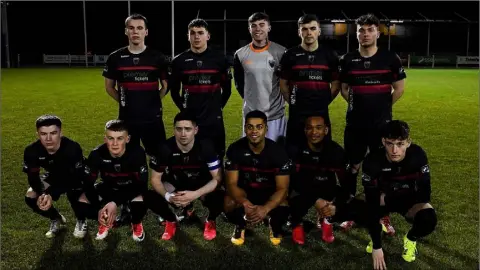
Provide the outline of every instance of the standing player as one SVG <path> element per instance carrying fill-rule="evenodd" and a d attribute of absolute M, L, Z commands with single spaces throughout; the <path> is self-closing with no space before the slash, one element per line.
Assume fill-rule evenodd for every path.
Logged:
<path fill-rule="evenodd" d="M 130 44 L 111 53 L 107 60 L 103 73 L 106 91 L 113 99 L 119 103 L 119 119 L 124 120 L 129 130 L 131 138 L 130 144 L 140 145 L 140 139 L 148 155 L 153 155 L 158 146 L 165 140 L 165 131 L 162 116 L 162 104 L 161 99 L 167 94 L 167 73 L 168 65 L 165 55 L 145 45 L 145 38 L 148 34 L 147 21 L 145 17 L 139 14 L 134 14 L 125 19 L 125 34 L 128 38 Z"/>
<path fill-rule="evenodd" d="M 73 235 L 78 238 L 82 238 L 86 235 L 87 227 L 86 218 L 82 209 L 85 205 L 78 201 L 83 192 L 82 186 L 83 164 L 84 159 L 80 144 L 62 135 L 62 122 L 57 116 L 51 115 L 42 115 L 36 121 L 37 134 L 39 139 L 26 147 L 24 151 L 23 172 L 27 173 L 28 179 L 29 187 L 25 196 L 25 202 L 34 212 L 42 216 L 51 220 L 50 228 L 46 234 L 46 238 L 52 238 L 61 229 L 61 225 L 66 225 L 66 220 L 53 205 L 53 201 L 57 201 L 62 194 L 66 193 L 68 199 L 77 219 L 75 229 Z M 40 176 L 40 169 L 43 168 L 46 172 Z"/>
<path fill-rule="evenodd" d="M 100 145 L 90 152 L 85 169 L 87 176 L 86 185 L 92 187 L 95 183 L 96 179 L 100 176 L 102 181 L 95 185 L 95 190 L 100 199 L 93 197 L 89 198 L 92 205 L 97 206 L 103 205 L 103 207 L 99 212 L 99 228 L 96 237 L 97 240 L 102 240 L 107 236 L 109 231 L 112 227 L 117 211 L 117 206 L 128 202 L 131 209 L 132 236 L 134 240 L 138 242 L 143 241 L 145 236 L 142 223 L 142 220 L 145 215 L 147 210 L 143 200 L 143 194 L 147 191 L 148 183 L 148 168 L 145 151 L 141 146 L 129 144 L 130 136 L 126 123 L 122 120 L 111 120 L 106 123 L 105 130 L 104 144 Z"/>
<path fill-rule="evenodd" d="M 366 249 L 368 253 L 372 253 L 374 269 L 386 269 L 381 243 L 381 226 L 378 219 L 387 213 L 396 212 L 404 216 L 407 221 L 414 225 L 403 238 L 404 249 L 402 256 L 405 261 L 410 262 L 415 261 L 417 253 L 416 244 L 417 240 L 428 235 L 434 231 L 437 223 L 437 215 L 430 202 L 431 194 L 430 171 L 426 153 L 421 147 L 411 142 L 407 123 L 395 119 L 387 124 L 381 137 L 385 149 L 370 153 L 365 159 L 362 168 L 362 183 L 364 187 L 366 200 L 368 208 L 370 242 Z"/>
<path fill-rule="evenodd" d="M 323 116 L 329 128 L 327 138 L 331 139 L 331 128 L 328 107 L 340 91 L 340 82 L 338 78 L 339 60 L 336 52 L 325 47 L 319 45 L 318 38 L 321 34 L 320 23 L 316 15 L 311 14 L 307 14 L 299 18 L 298 23 L 298 33 L 302 41 L 300 45 L 289 49 L 284 54 L 280 63 L 280 89 L 285 100 L 290 104 L 289 109 L 289 115 L 287 129 L 287 144 L 291 145 L 295 143 L 301 145 L 305 142 L 305 138 L 304 130 L 306 118 L 314 114 L 319 114 Z"/>
<path fill-rule="evenodd" d="M 169 240 L 175 235 L 177 224 L 177 216 L 170 210 L 169 205 L 179 208 L 187 209 L 199 198 L 208 209 L 209 213 L 206 219 L 204 230 L 204 239 L 211 240 L 216 237 L 216 219 L 223 209 L 224 192 L 219 189 L 222 175 L 220 169 L 221 163 L 210 140 L 199 140 L 197 136 L 199 129 L 196 123 L 194 115 L 185 110 L 176 115 L 174 121 L 174 136 L 167 140 L 160 150 L 159 156 L 151 159 L 150 164 L 152 171 L 151 181 L 153 189 L 149 191 L 146 201 L 151 210 L 166 220 L 166 227 L 161 239 Z"/>
<path fill-rule="evenodd" d="M 404 91 L 404 80 L 406 76 L 400 59 L 397 54 L 386 49 L 377 47 L 377 40 L 380 34 L 378 29 L 379 21 L 373 14 L 360 16 L 356 21 L 357 27 L 357 37 L 359 44 L 359 49 L 342 56 L 340 60 L 340 79 L 342 83 L 342 95 L 348 104 L 346 119 L 346 125 L 344 133 L 344 147 L 351 164 L 349 174 L 356 181 L 360 165 L 367 152 L 371 152 L 381 147 L 380 130 L 385 123 L 392 119 L 392 106 L 402 95 Z M 394 234 L 395 230 L 391 225 L 388 216 L 381 219 L 389 234 Z M 352 222 L 347 222 L 341 225 L 346 229 L 352 226 Z M 352 193 L 356 192 L 356 186 Z"/>
<path fill-rule="evenodd" d="M 270 232 L 270 240 L 273 245 L 280 245 L 282 238 L 282 226 L 288 219 L 288 210 L 286 201 L 289 185 L 290 161 L 283 147 L 272 140 L 265 137 L 268 130 L 266 113 L 257 110 L 249 112 L 246 116 L 245 123 L 246 137 L 241 138 L 228 147 L 225 166 L 226 172 L 226 182 L 228 196 L 225 197 L 225 207 L 226 215 L 230 222 L 236 225 L 234 233 L 231 240 L 234 245 L 243 245 L 245 238 L 245 228 L 247 224 L 257 224 L 269 216 Z"/>
<path fill-rule="evenodd" d="M 348 164 L 343 148 L 338 144 L 332 140 L 325 140 L 329 130 L 321 113 L 307 118 L 304 129 L 304 136 L 306 136 L 306 142 L 301 145 L 289 147 L 289 155 L 292 161 L 292 172 L 290 185 L 291 195 L 289 204 L 291 209 L 292 238 L 295 243 L 304 244 L 305 240 L 305 235 L 302 223 L 302 219 L 307 213 L 311 206 L 315 206 L 319 215 L 323 217 L 321 224 L 322 234 L 322 240 L 328 243 L 334 242 L 333 225 L 332 220 L 338 205 L 342 205 L 354 195 L 349 193 L 351 184 L 345 176 L 345 172 Z M 340 185 L 337 185 L 337 178 Z"/>
<path fill-rule="evenodd" d="M 222 110 L 225 106 L 231 94 L 231 77 L 230 68 L 225 55 L 208 47 L 207 42 L 210 38 L 207 22 L 201 19 L 193 19 L 188 26 L 188 39 L 190 43 L 190 49 L 176 56 L 172 62 L 171 77 L 169 82 L 172 99 L 176 105 L 181 111 L 187 109 L 196 115 L 198 126 L 198 132 L 197 139 L 210 139 L 214 144 L 215 150 L 219 155 L 221 160 L 223 159 L 225 150 L 225 130 Z M 182 95 L 179 94 L 182 89 Z"/>
<path fill-rule="evenodd" d="M 237 91 L 244 100 L 243 113 L 243 123 L 245 123 L 245 117 L 250 111 L 257 110 L 264 112 L 267 116 L 268 122 L 268 129 L 266 137 L 272 140 L 276 141 L 286 136 L 285 102 L 281 94 L 279 84 L 278 69 L 280 61 L 284 53 L 286 48 L 268 39 L 268 34 L 271 29 L 269 16 L 264 13 L 258 12 L 251 15 L 248 20 L 250 34 L 252 38 L 252 42 L 236 51 L 234 57 L 234 79 Z M 243 130 L 243 136 L 245 136 L 245 130 Z"/>

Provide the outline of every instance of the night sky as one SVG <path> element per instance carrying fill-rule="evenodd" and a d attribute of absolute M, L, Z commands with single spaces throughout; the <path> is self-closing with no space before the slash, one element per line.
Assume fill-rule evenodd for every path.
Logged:
<path fill-rule="evenodd" d="M 462 19 L 454 15 L 455 11 L 473 21 L 478 21 L 479 2 L 438 2 L 434 5 L 438 10 L 432 10 L 432 2 L 424 2 L 424 7 L 418 2 L 395 2 L 389 1 L 364 3 L 358 2 L 276 2 L 267 1 L 263 2 L 175 2 L 175 55 L 188 48 L 187 33 L 188 22 L 197 16 L 198 9 L 202 19 L 223 19 L 224 8 L 227 8 L 227 18 L 241 20 L 227 23 L 227 53 L 231 54 L 244 42 L 249 42 L 250 38 L 247 28 L 247 19 L 253 12 L 266 10 L 273 22 L 270 39 L 288 47 L 297 45 L 300 41 L 297 35 L 296 22 L 274 22 L 278 21 L 295 21 L 304 13 L 314 13 L 322 19 L 343 19 L 340 9 L 353 19 L 364 13 L 372 12 L 380 18 L 384 15 L 391 18 L 401 17 L 422 19 L 416 10 L 431 19 L 451 19 L 462 22 Z M 11 55 L 21 54 L 25 63 L 41 61 L 42 54 L 84 54 L 84 39 L 82 2 L 29 2 L 21 1 L 8 3 L 8 21 Z M 127 45 L 127 40 L 124 34 L 124 21 L 128 14 L 127 2 L 92 2 L 86 1 L 88 50 L 96 54 L 108 54 L 120 47 Z M 131 12 L 144 14 L 149 21 L 149 35 L 145 43 L 171 56 L 171 2 L 153 2 L 131 1 Z M 437 23 L 431 27 L 431 52 L 458 52 L 463 55 L 466 49 L 466 39 L 467 25 L 456 23 Z M 392 49 L 399 52 L 409 51 L 421 54 L 425 52 L 427 27 L 427 23 L 415 23 L 407 38 L 392 37 Z M 209 45 L 223 50 L 224 35 L 223 22 L 210 22 L 211 39 Z M 470 51 L 478 55 L 479 28 L 477 23 L 471 26 L 470 37 Z M 346 37 L 334 40 L 328 38 L 325 42 L 341 53 L 346 51 Z M 354 34 L 350 39 L 350 48 L 357 47 Z M 387 38 L 383 36 L 381 44 L 385 45 Z M 4 39 L 2 39 L 2 52 L 4 48 Z"/>

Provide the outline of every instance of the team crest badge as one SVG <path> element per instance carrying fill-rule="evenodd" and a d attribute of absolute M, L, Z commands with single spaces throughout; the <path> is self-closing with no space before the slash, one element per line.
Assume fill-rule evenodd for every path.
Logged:
<path fill-rule="evenodd" d="M 269 58 L 268 63 L 270 67 L 270 68 L 274 68 L 275 64 L 275 60 L 274 59 L 270 59 Z"/>
<path fill-rule="evenodd" d="M 203 63 L 201 60 L 198 60 L 197 63 L 197 67 L 200 68 L 202 67 Z"/>
<path fill-rule="evenodd" d="M 184 163 L 188 163 L 189 159 L 189 156 L 185 156 L 183 159 Z"/>
<path fill-rule="evenodd" d="M 369 61 L 365 61 L 364 64 L 365 69 L 366 68 L 370 68 L 370 66 L 371 62 Z"/>
<path fill-rule="evenodd" d="M 139 59 L 140 58 L 137 57 L 133 58 L 133 61 L 134 65 L 138 65 L 139 61 Z"/>
<path fill-rule="evenodd" d="M 114 168 L 116 172 L 120 172 L 121 170 L 121 165 L 120 164 L 116 164 L 115 163 Z"/>
<path fill-rule="evenodd" d="M 308 55 L 308 59 L 309 63 L 313 63 L 315 60 L 315 55 Z"/>

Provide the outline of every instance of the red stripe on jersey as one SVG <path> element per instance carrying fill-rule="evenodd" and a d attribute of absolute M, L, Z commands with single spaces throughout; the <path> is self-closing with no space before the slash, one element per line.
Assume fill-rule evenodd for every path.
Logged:
<path fill-rule="evenodd" d="M 305 164 L 296 164 L 296 169 L 297 173 L 300 169 L 310 169 L 316 171 L 326 171 L 337 172 L 341 171 L 341 168 L 327 167 L 322 167 L 317 165 Z"/>
<path fill-rule="evenodd" d="M 382 74 L 389 73 L 392 71 L 390 70 L 352 70 L 354 71 L 350 71 L 349 74 Z"/>
<path fill-rule="evenodd" d="M 253 172 L 259 172 L 270 173 L 274 173 L 279 171 L 280 170 L 275 168 L 273 169 L 260 169 L 255 167 L 241 166 L 240 165 L 239 169 L 244 171 Z"/>
<path fill-rule="evenodd" d="M 36 173 L 40 171 L 40 167 L 35 167 L 37 168 L 31 168 L 27 171 L 31 173 Z"/>
<path fill-rule="evenodd" d="M 130 66 L 128 67 L 119 67 L 118 70 L 156 70 L 157 68 L 158 67 L 150 66 Z"/>
<path fill-rule="evenodd" d="M 107 176 L 118 177 L 127 177 L 131 176 L 130 173 L 115 173 L 105 172 L 106 177 Z"/>
<path fill-rule="evenodd" d="M 390 179 L 393 180 L 405 181 L 418 179 L 420 175 L 420 173 L 416 172 L 418 173 L 407 174 L 409 175 L 398 176 L 394 176 Z"/>
<path fill-rule="evenodd" d="M 294 69 L 320 69 L 329 70 L 329 67 L 325 65 L 295 65 L 291 68 Z"/>
<path fill-rule="evenodd" d="M 218 70 L 187 70 L 182 73 L 186 74 L 190 74 L 207 73 L 217 73 L 220 71 Z"/>
<path fill-rule="evenodd" d="M 302 89 L 313 90 L 330 90 L 329 88 L 330 84 L 329 82 L 317 81 L 299 81 L 294 84 L 298 85 L 296 86 Z"/>
<path fill-rule="evenodd" d="M 175 165 L 177 166 L 172 166 L 172 169 L 198 169 L 202 167 L 199 165 Z"/>
<path fill-rule="evenodd" d="M 215 92 L 221 89 L 219 83 L 211 85 L 184 85 L 184 89 L 185 89 L 190 93 L 204 93 Z"/>
<path fill-rule="evenodd" d="M 369 85 L 353 86 L 351 87 L 353 92 L 356 94 L 372 94 L 387 93 L 391 93 L 391 85 L 389 84 L 381 84 L 379 85 Z"/>
<path fill-rule="evenodd" d="M 159 84 L 158 80 L 157 82 L 129 82 L 121 83 L 121 86 L 125 87 L 128 90 L 134 91 L 153 90 L 158 90 Z"/>

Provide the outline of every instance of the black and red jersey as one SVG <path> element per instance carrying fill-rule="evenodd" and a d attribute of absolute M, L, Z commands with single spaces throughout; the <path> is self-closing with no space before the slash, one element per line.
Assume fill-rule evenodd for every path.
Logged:
<path fill-rule="evenodd" d="M 324 112 L 328 111 L 328 105 L 332 102 L 331 87 L 331 82 L 339 79 L 339 58 L 335 51 L 321 46 L 314 51 L 307 51 L 299 45 L 298 46 L 288 49 L 283 56 L 280 65 L 280 77 L 289 82 L 290 96 L 289 115 L 307 116 L 317 112 Z"/>
<path fill-rule="evenodd" d="M 229 146 L 226 155 L 225 169 L 228 171 L 239 171 L 238 182 L 238 186 L 244 189 L 248 192 L 251 192 L 268 196 L 274 193 L 276 189 L 276 175 L 290 175 L 291 163 L 285 150 L 282 146 L 265 137 L 265 145 L 263 151 L 259 154 L 254 153 L 249 147 L 247 137 L 243 137 Z"/>
<path fill-rule="evenodd" d="M 87 181 L 91 184 L 95 183 L 96 180 L 99 176 L 106 187 L 107 186 L 113 190 L 126 190 L 143 192 L 147 190 L 148 184 L 148 168 L 146 160 L 146 155 L 144 149 L 140 146 L 126 144 L 126 150 L 121 157 L 113 157 L 109 151 L 106 143 L 97 147 L 91 151 L 86 162 L 85 171 Z"/>
<path fill-rule="evenodd" d="M 348 161 L 344 149 L 336 142 L 329 140 L 324 140 L 319 151 L 312 151 L 306 142 L 301 146 L 292 146 L 288 148 L 288 153 L 292 163 L 292 172 L 290 184 L 290 188 L 302 194 L 307 193 L 313 189 L 335 190 L 337 183 L 347 192 L 352 184 L 357 183 L 347 183 L 346 172 Z"/>
<path fill-rule="evenodd" d="M 171 69 L 171 74 L 169 80 L 169 86 L 172 98 L 176 105 L 180 110 L 187 109 L 197 116 L 198 125 L 206 125 L 217 122 L 216 120 L 222 117 L 222 109 L 226 104 L 231 94 L 231 76 L 230 67 L 226 57 L 221 53 L 208 47 L 203 53 L 196 53 L 189 49 L 178 55 L 172 60 Z"/>
<path fill-rule="evenodd" d="M 162 53 L 148 47 L 142 52 L 138 54 L 134 54 L 129 51 L 127 47 L 123 47 L 110 54 L 108 58 L 102 74 L 105 77 L 116 81 L 120 99 L 119 115 L 119 119 L 140 123 L 145 123 L 154 121 L 162 116 L 162 105 L 159 90 L 161 88 L 160 81 L 167 79 L 168 65 L 168 61 Z"/>
<path fill-rule="evenodd" d="M 155 156 L 150 159 L 150 167 L 157 172 L 164 173 L 162 177 L 162 181 L 166 181 L 171 183 L 175 187 L 177 191 L 189 190 L 193 191 L 202 187 L 212 180 L 211 171 L 217 170 L 221 165 L 218 155 L 215 152 L 214 147 L 210 140 L 201 140 L 195 139 L 194 144 L 190 151 L 185 153 L 178 147 L 175 137 L 171 137 L 162 145 L 158 152 L 158 156 Z"/>
<path fill-rule="evenodd" d="M 358 50 L 343 55 L 340 59 L 340 81 L 349 85 L 349 93 L 347 113 L 347 125 L 357 125 L 370 124 L 374 125 L 385 120 L 391 120 L 392 116 L 392 83 L 406 78 L 406 74 L 404 70 L 399 56 L 394 52 L 379 48 L 377 52 L 371 57 L 365 57 L 361 56 Z"/>
<path fill-rule="evenodd" d="M 76 142 L 67 137 L 62 136 L 59 149 L 53 154 L 49 154 L 39 139 L 26 147 L 24 151 L 23 164 L 23 172 L 27 174 L 30 187 L 38 194 L 47 193 L 55 197 L 67 189 L 81 187 L 83 179 L 84 158 L 81 146 Z M 50 186 L 46 191 L 40 178 L 40 173 L 42 167 L 48 175 L 48 183 Z"/>

